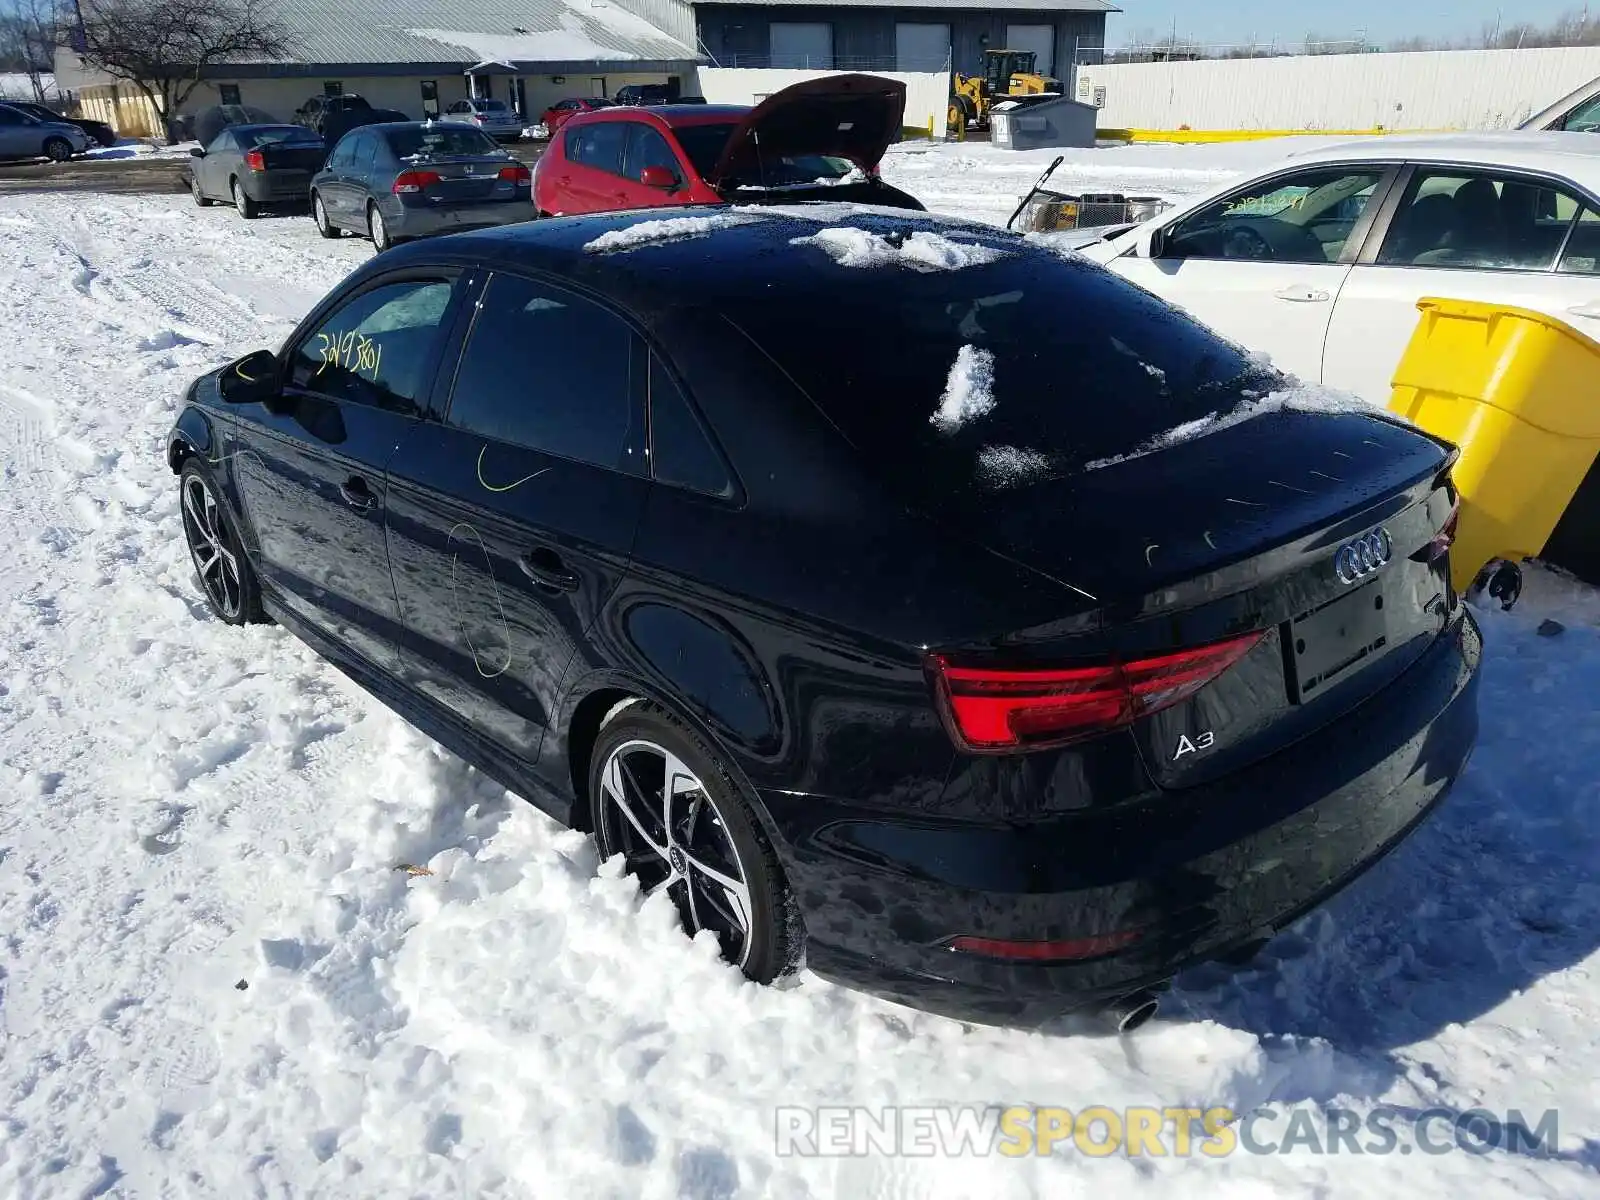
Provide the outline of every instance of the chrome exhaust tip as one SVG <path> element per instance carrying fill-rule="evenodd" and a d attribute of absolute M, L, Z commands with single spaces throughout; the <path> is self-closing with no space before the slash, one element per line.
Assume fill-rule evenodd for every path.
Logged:
<path fill-rule="evenodd" d="M 1160 999 L 1153 991 L 1139 990 L 1111 1002 L 1104 1011 L 1105 1018 L 1119 1035 L 1131 1034 L 1157 1015 Z"/>

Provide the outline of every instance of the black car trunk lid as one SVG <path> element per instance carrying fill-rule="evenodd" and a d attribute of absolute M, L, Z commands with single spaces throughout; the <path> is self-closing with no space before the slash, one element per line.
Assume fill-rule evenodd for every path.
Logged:
<path fill-rule="evenodd" d="M 421 156 L 405 161 L 406 170 L 419 173 L 425 181 L 417 196 L 430 205 L 446 206 L 454 204 L 483 202 L 497 199 L 512 200 L 516 194 L 515 183 L 500 177 L 501 169 L 517 165 L 505 157 L 464 156 Z"/>
<path fill-rule="evenodd" d="M 307 178 L 321 168 L 326 157 L 326 149 L 322 142 L 309 142 L 269 143 L 258 148 L 267 171 L 286 174 L 299 173 Z"/>
<path fill-rule="evenodd" d="M 998 489 L 983 505 L 939 515 L 967 535 L 1093 599 L 1101 617 L 1095 632 L 1059 639 L 1046 630 L 1009 636 L 1004 657 L 1017 666 L 1041 666 L 1109 659 L 1133 662 L 1260 632 L 1250 652 L 1188 700 L 1134 722 L 1131 731 L 1155 781 L 1176 788 L 1209 781 L 1284 747 L 1321 727 L 1382 687 L 1418 657 L 1443 629 L 1455 604 L 1444 560 L 1429 549 L 1450 514 L 1447 449 L 1406 427 L 1361 415 L 1280 412 L 1240 422 L 1212 434 L 1033 486 Z"/>

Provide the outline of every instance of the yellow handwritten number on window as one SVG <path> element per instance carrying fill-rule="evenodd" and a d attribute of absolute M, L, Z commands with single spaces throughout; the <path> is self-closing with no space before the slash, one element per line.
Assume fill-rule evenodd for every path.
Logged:
<path fill-rule="evenodd" d="M 382 346 L 367 335 L 354 332 L 336 333 L 319 332 L 317 336 L 319 344 L 314 353 L 321 359 L 315 375 L 320 376 L 330 365 L 358 376 L 364 375 L 376 384 L 380 379 Z"/>

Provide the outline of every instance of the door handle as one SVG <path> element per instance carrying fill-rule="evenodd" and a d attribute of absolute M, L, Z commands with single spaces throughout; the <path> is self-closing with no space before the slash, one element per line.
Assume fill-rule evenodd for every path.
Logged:
<path fill-rule="evenodd" d="M 339 486 L 339 492 L 348 506 L 358 512 L 367 512 L 374 506 L 375 498 L 362 478 L 353 476 Z"/>
<path fill-rule="evenodd" d="M 518 565 L 525 575 L 540 588 L 556 592 L 572 592 L 578 589 L 580 582 L 578 576 L 567 569 L 559 556 L 545 547 L 524 553 L 518 561 Z"/>
<path fill-rule="evenodd" d="M 1327 291 L 1312 289 L 1300 286 L 1291 286 L 1279 290 L 1274 293 L 1275 297 L 1282 300 L 1298 303 L 1322 303 L 1327 302 L 1332 298 Z"/>
<path fill-rule="evenodd" d="M 1600 319 L 1600 302 L 1592 302 L 1588 304 L 1572 306 L 1567 310 L 1570 314 L 1591 319 Z"/>

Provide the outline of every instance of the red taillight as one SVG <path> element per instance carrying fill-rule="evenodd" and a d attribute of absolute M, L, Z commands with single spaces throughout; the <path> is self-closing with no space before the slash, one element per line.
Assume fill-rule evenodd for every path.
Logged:
<path fill-rule="evenodd" d="M 441 182 L 441 176 L 434 171 L 407 170 L 400 173 L 395 179 L 392 186 L 392 192 L 397 195 L 404 194 L 419 193 L 429 186 Z"/>
<path fill-rule="evenodd" d="M 257 171 L 267 170 L 263 152 L 259 150 L 250 150 L 244 156 L 243 161 L 250 170 Z"/>
<path fill-rule="evenodd" d="M 1416 557 L 1428 563 L 1435 563 L 1449 552 L 1456 537 L 1460 513 L 1460 500 L 1458 495 L 1452 495 L 1452 506 L 1449 514 L 1438 532 L 1423 548 Z"/>
<path fill-rule="evenodd" d="M 519 186 L 531 184 L 531 171 L 527 166 L 519 164 L 501 168 L 498 173 L 498 178 L 502 181 L 509 182 Z"/>
<path fill-rule="evenodd" d="M 1056 746 L 1102 734 L 1186 700 L 1230 668 L 1259 643 L 1264 633 L 1255 632 L 1208 646 L 1125 662 L 1055 670 L 1018 670 L 955 666 L 943 655 L 930 655 L 928 664 L 946 724 L 960 749 L 991 753 Z"/>
<path fill-rule="evenodd" d="M 1001 939 L 965 935 L 952 938 L 946 944 L 950 950 L 1012 960 L 1037 961 L 1081 960 L 1103 956 L 1127 947 L 1140 937 L 1139 930 L 1127 930 L 1114 933 L 1073 939 L 1040 941 Z"/>

